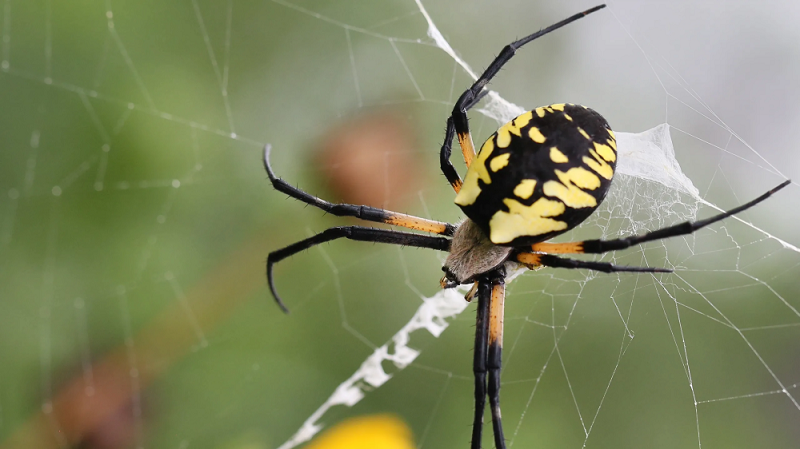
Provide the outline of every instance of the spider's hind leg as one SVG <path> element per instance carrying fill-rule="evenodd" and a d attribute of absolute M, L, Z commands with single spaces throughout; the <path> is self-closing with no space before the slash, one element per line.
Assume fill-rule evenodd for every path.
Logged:
<path fill-rule="evenodd" d="M 755 206 L 790 184 L 791 180 L 787 180 L 751 201 L 729 210 L 705 219 L 692 222 L 692 220 L 647 232 L 643 234 L 609 240 L 589 240 L 577 242 L 552 243 L 544 242 L 533 244 L 530 249 L 534 252 L 553 254 L 600 254 L 616 250 L 622 250 L 641 243 L 694 233 L 695 231 Z"/>

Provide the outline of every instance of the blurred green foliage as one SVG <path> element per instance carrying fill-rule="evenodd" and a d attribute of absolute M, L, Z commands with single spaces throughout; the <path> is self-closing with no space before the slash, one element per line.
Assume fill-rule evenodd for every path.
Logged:
<path fill-rule="evenodd" d="M 296 256 L 276 268 L 277 283 L 293 314 L 281 315 L 263 284 L 243 298 L 217 298 L 230 314 L 205 328 L 193 318 L 197 285 L 236 263 L 226 259 L 243 247 L 264 257 L 246 262 L 260 272 L 268 252 L 330 226 L 346 223 L 273 192 L 260 162 L 262 143 L 273 143 L 273 164 L 282 178 L 325 197 L 313 151 L 325 131 L 355 113 L 383 103 L 397 104 L 419 130 L 421 148 L 414 154 L 426 183 L 421 191 L 408 193 L 403 211 L 455 222 L 460 213 L 451 203 L 452 193 L 438 172 L 438 148 L 450 103 L 470 79 L 426 37 L 427 27 L 414 2 L 230 1 L 1 1 L 4 70 L 0 71 L 0 386 L 0 442 L 19 431 L 72 379 L 92 385 L 92 363 L 128 343 L 136 355 L 136 335 L 173 307 L 184 311 L 173 329 L 194 334 L 197 340 L 173 360 L 147 360 L 140 370 L 164 371 L 136 397 L 144 412 L 134 420 L 133 444 L 145 447 L 277 447 L 379 346 L 412 316 L 423 296 L 438 290 L 439 254 L 339 241 Z M 721 231 L 670 246 L 682 280 L 605 278 L 587 282 L 585 273 L 538 273 L 513 282 L 508 305 L 503 400 L 507 434 L 516 447 L 592 447 L 697 447 L 698 426 L 703 447 L 790 447 L 797 442 L 798 410 L 784 394 L 699 404 L 695 402 L 778 390 L 776 377 L 793 389 L 797 380 L 797 319 L 788 305 L 797 305 L 797 254 L 742 226 L 733 240 Z M 598 105 L 620 129 L 638 131 L 664 121 L 664 95 L 651 76 L 640 84 L 626 70 L 595 72 L 609 51 L 603 40 L 626 38 L 609 13 L 581 22 L 531 48 L 504 70 L 494 85 L 509 99 L 527 106 L 565 100 Z M 472 408 L 472 307 L 439 340 L 424 335 L 412 345 L 423 350 L 419 360 L 351 410 L 338 410 L 323 420 L 327 425 L 351 415 L 391 411 L 407 420 L 424 447 L 465 447 Z M 575 4 L 486 5 L 427 2 L 430 14 L 463 58 L 480 69 L 508 41 L 586 6 Z M 786 328 L 746 334 L 755 351 L 720 316 L 718 303 L 740 328 L 787 324 Z M 493 121 L 475 113 L 471 123 L 479 142 L 497 126 Z M 629 65 L 647 67 L 647 61 L 630 48 L 615 50 Z M 584 233 L 616 232 L 622 225 L 597 220 Z M 677 156 L 693 172 L 691 150 Z M 736 172 L 711 155 L 708 163 Z M 643 263 L 639 252 L 621 262 Z M 735 204 L 730 195 L 720 194 L 720 203 Z M 485 23 L 505 23 L 487 33 Z M 770 223 L 755 211 L 748 218 Z"/>

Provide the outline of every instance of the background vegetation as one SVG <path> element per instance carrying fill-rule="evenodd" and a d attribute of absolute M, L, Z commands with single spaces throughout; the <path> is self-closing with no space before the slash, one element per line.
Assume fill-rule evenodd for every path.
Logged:
<path fill-rule="evenodd" d="M 369 132 L 362 119 L 385 113 L 402 140 L 377 149 L 387 162 L 372 173 L 379 181 L 403 165 L 406 175 L 378 188 L 381 205 L 453 222 L 461 216 L 438 169 L 438 149 L 450 103 L 470 79 L 426 35 L 427 27 L 414 2 L 258 1 L 6 1 L 1 2 L 3 43 L 0 98 L 0 444 L 16 447 L 274 448 L 287 439 L 376 346 L 384 343 L 437 288 L 441 259 L 429 252 L 341 242 L 296 256 L 277 267 L 278 286 L 293 314 L 281 315 L 265 288 L 264 260 L 268 252 L 330 226 L 350 223 L 289 200 L 270 189 L 259 157 L 264 142 L 273 144 L 273 164 L 283 178 L 325 198 L 337 198 L 348 159 L 333 164 L 321 154 L 342 148 L 339 132 Z M 798 368 L 798 254 L 738 223 L 668 247 L 656 247 L 648 260 L 663 265 L 666 250 L 685 282 L 613 277 L 585 283 L 586 273 L 530 274 L 514 282 L 509 299 L 503 414 L 515 447 L 698 447 L 698 426 L 703 447 L 796 447 L 799 409 L 780 389 L 773 374 L 797 397 Z M 727 208 L 800 173 L 796 151 L 799 114 L 797 8 L 793 3 L 643 2 L 620 2 L 525 49 L 492 84 L 505 98 L 527 107 L 565 101 L 587 104 L 603 112 L 616 130 L 638 132 L 669 121 L 682 167 L 709 201 Z M 326 416 L 327 425 L 351 415 L 391 412 L 408 421 L 422 447 L 465 447 L 472 407 L 471 379 L 472 307 L 439 339 L 424 337 L 414 343 L 423 356 L 356 407 Z M 458 54 L 479 70 L 509 41 L 592 5 L 585 2 L 428 2 L 423 4 Z M 745 218 L 789 243 L 798 244 L 796 184 Z M 598 220 L 572 237 L 629 230 L 631 225 Z M 471 122 L 480 143 L 498 124 L 475 113 Z M 696 94 L 757 153 L 711 121 Z M 736 322 L 736 330 L 715 319 L 720 316 L 688 286 L 695 287 Z M 645 190 L 637 208 L 668 200 L 656 190 Z M 739 329 L 781 326 L 746 334 L 763 361 L 743 341 Z M 569 322 L 554 357 L 554 337 Z M 682 306 L 679 325 L 674 298 L 700 312 Z M 639 253 L 621 262 L 640 263 Z"/>

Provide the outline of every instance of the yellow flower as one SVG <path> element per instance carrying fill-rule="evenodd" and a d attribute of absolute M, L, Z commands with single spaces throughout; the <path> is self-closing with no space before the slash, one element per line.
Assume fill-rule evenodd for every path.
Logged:
<path fill-rule="evenodd" d="M 324 433 L 304 449 L 415 449 L 412 432 L 402 420 L 392 415 L 373 415 L 349 419 L 339 424 Z"/>

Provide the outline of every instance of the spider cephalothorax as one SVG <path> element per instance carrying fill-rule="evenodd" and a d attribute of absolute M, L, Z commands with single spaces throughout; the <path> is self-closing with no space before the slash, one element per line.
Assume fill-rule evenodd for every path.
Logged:
<path fill-rule="evenodd" d="M 450 288 L 458 285 L 475 281 L 478 277 L 499 267 L 506 262 L 513 251 L 512 247 L 497 245 L 491 242 L 487 236 L 473 220 L 465 219 L 457 228 L 450 243 L 449 254 L 442 268 L 445 273 L 440 285 L 444 288 Z"/>
<path fill-rule="evenodd" d="M 447 123 L 445 140 L 440 151 L 440 162 L 443 173 L 457 194 L 455 201 L 468 217 L 459 226 L 366 206 L 330 203 L 294 187 L 274 175 L 269 162 L 269 144 L 264 149 L 264 166 L 275 189 L 337 216 L 349 216 L 440 235 L 435 236 L 355 226 L 336 227 L 268 254 L 267 274 L 270 290 L 282 309 L 287 310 L 277 293 L 273 277 L 273 265 L 287 257 L 318 244 L 339 238 L 428 248 L 448 252 L 441 284 L 444 289 L 467 283 L 475 283 L 466 298 L 478 297 L 474 359 L 475 395 L 471 449 L 480 449 L 486 396 L 490 401 L 495 444 L 498 449 L 505 449 L 499 400 L 506 262 L 517 263 L 531 269 L 546 267 L 580 268 L 606 272 L 671 272 L 664 268 L 618 266 L 608 263 L 564 258 L 556 254 L 596 254 L 623 249 L 645 242 L 687 234 L 753 206 L 787 185 L 789 180 L 748 203 L 701 221 L 682 223 L 640 235 L 608 240 L 550 243 L 546 241 L 573 228 L 592 214 L 606 196 L 616 167 L 617 153 L 615 137 L 605 119 L 590 108 L 569 104 L 553 104 L 524 113 L 499 128 L 475 154 L 466 113 L 486 95 L 485 86 L 522 45 L 604 7 L 600 5 L 571 17 L 506 46 L 476 82 L 460 96 Z M 452 139 L 457 135 L 468 171 L 463 182 L 450 161 Z"/>

